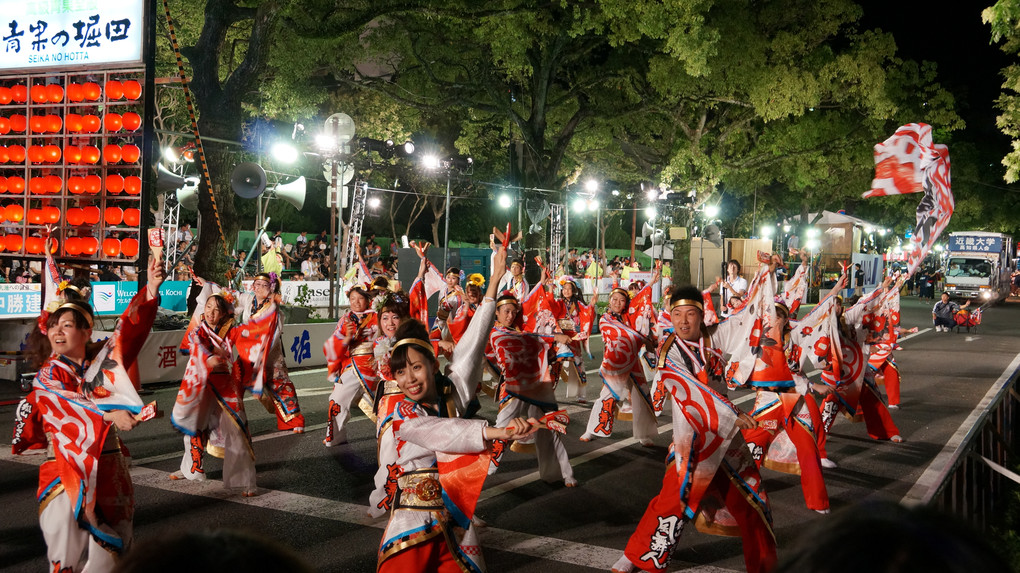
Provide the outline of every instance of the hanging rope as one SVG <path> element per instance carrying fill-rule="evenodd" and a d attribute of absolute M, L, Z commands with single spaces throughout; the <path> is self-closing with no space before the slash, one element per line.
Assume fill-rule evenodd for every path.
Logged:
<path fill-rule="evenodd" d="M 223 229 L 214 193 L 207 160 L 199 131 L 195 107 L 189 87 L 181 53 L 171 16 L 168 0 L 162 0 L 172 46 L 176 59 L 187 108 L 190 119 L 203 174 L 210 197 L 216 222 L 223 245 L 224 253 L 229 257 L 230 251 Z"/>

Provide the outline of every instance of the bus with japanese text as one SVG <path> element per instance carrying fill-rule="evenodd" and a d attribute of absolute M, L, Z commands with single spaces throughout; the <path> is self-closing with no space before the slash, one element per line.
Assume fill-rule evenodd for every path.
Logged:
<path fill-rule="evenodd" d="M 972 299 L 982 302 L 992 302 L 1004 299 L 1009 295 L 1011 275 L 1015 268 L 1012 237 L 1001 233 L 977 231 L 953 232 L 949 235 L 948 256 L 945 260 L 944 273 L 946 289 L 950 297 Z"/>

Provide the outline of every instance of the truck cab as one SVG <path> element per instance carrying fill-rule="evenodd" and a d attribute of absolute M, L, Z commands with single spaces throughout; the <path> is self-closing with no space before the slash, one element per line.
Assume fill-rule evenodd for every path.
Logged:
<path fill-rule="evenodd" d="M 1015 267 L 1011 255 L 1013 238 L 999 233 L 971 231 L 950 233 L 949 255 L 943 269 L 946 291 L 950 297 L 974 300 L 982 303 L 998 301 L 1009 295 L 1010 276 Z"/>

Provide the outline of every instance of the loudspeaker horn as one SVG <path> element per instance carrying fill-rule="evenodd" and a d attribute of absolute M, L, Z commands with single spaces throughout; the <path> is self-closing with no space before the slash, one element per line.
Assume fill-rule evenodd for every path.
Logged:
<path fill-rule="evenodd" d="M 160 163 L 157 169 L 158 172 L 156 186 L 157 184 L 157 191 L 163 193 L 175 190 L 185 185 L 188 178 L 172 172 L 165 167 Z"/>
<path fill-rule="evenodd" d="M 231 187 L 237 196 L 247 199 L 253 199 L 259 197 L 266 188 L 268 182 L 265 170 L 257 164 L 250 162 L 245 162 L 236 166 L 231 175 Z"/>
<path fill-rule="evenodd" d="M 176 197 L 178 202 L 183 208 L 194 211 L 198 210 L 199 197 L 198 194 L 198 182 L 196 177 L 194 181 L 188 181 L 187 184 L 181 187 L 176 190 Z"/>
<path fill-rule="evenodd" d="M 292 205 L 298 210 L 302 209 L 306 194 L 306 178 L 302 176 L 292 182 L 285 184 L 276 186 L 271 190 L 274 197 L 284 200 Z"/>
<path fill-rule="evenodd" d="M 646 221 L 643 223 L 642 230 L 642 238 L 651 237 L 651 245 L 659 245 L 663 243 L 665 232 L 661 229 L 657 229 Z"/>

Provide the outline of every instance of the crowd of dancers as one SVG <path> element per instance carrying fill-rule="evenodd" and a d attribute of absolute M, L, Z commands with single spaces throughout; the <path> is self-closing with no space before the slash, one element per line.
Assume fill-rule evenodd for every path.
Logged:
<path fill-rule="evenodd" d="M 710 291 L 688 286 L 673 287 L 656 309 L 652 282 L 613 289 L 597 327 L 604 344 L 597 395 L 580 441 L 611 439 L 617 419 L 631 419 L 633 436 L 641 446 L 651 446 L 657 434 L 656 416 L 671 410 L 672 434 L 660 491 L 649 504 L 612 571 L 664 571 L 686 525 L 711 534 L 741 537 L 748 572 L 771 571 L 777 563 L 769 500 L 759 467 L 800 475 L 806 506 L 822 514 L 830 510 L 822 469 L 836 466 L 825 450 L 825 437 L 840 413 L 865 422 L 868 435 L 876 440 L 903 441 L 888 411 L 899 403 L 899 377 L 893 356 L 899 334 L 899 280 L 891 278 L 846 309 L 839 295 L 846 276 L 803 317 L 797 315 L 806 285 L 805 264 L 777 292 L 775 256 L 759 255 L 760 267 L 724 319 L 715 312 Z M 485 571 L 474 508 L 487 476 L 497 472 L 506 451 L 535 452 L 541 479 L 578 487 L 565 446 L 569 416 L 557 404 L 556 386 L 564 380 L 567 400 L 587 401 L 584 359 L 596 320 L 595 305 L 586 303 L 572 276 L 556 277 L 543 267 L 540 282 L 531 288 L 523 277 L 524 261 L 512 260 L 507 274 L 507 247 L 494 242 L 489 280 L 473 274 L 462 288 L 459 268 L 440 273 L 427 259 L 428 244 L 416 246 L 422 263 L 409 290 L 385 278 L 348 287 L 350 306 L 323 347 L 332 388 L 323 445 L 329 447 L 346 442 L 350 414 L 356 406 L 375 422 L 378 466 L 368 514 L 389 517 L 378 552 L 378 571 Z M 39 479 L 40 522 L 53 571 L 108 570 L 132 541 L 133 498 L 126 451 L 117 434 L 155 416 L 154 404 L 144 405 L 138 393 L 138 353 L 153 324 L 163 272 L 161 259 L 149 260 L 148 285 L 135 296 L 110 339 L 91 344 L 92 315 L 85 286 L 64 283 L 51 259 L 46 264 L 45 309 L 30 339 L 30 353 L 40 367 L 32 389 L 17 411 L 13 452 L 47 448 Z M 301 433 L 306 425 L 283 358 L 278 276 L 260 273 L 244 293 L 201 280 L 197 307 L 180 348 L 189 362 L 169 420 L 183 436 L 183 461 L 171 479 L 204 480 L 206 455 L 223 458 L 223 485 L 247 496 L 256 495 L 256 464 L 242 398 L 250 391 L 276 417 L 278 429 Z M 491 394 L 500 406 L 494 425 L 477 417 L 480 394 Z M 754 408 L 744 412 L 726 397 L 729 389 L 754 389 Z M 438 315 L 430 322 L 427 302 L 438 295 Z"/>

